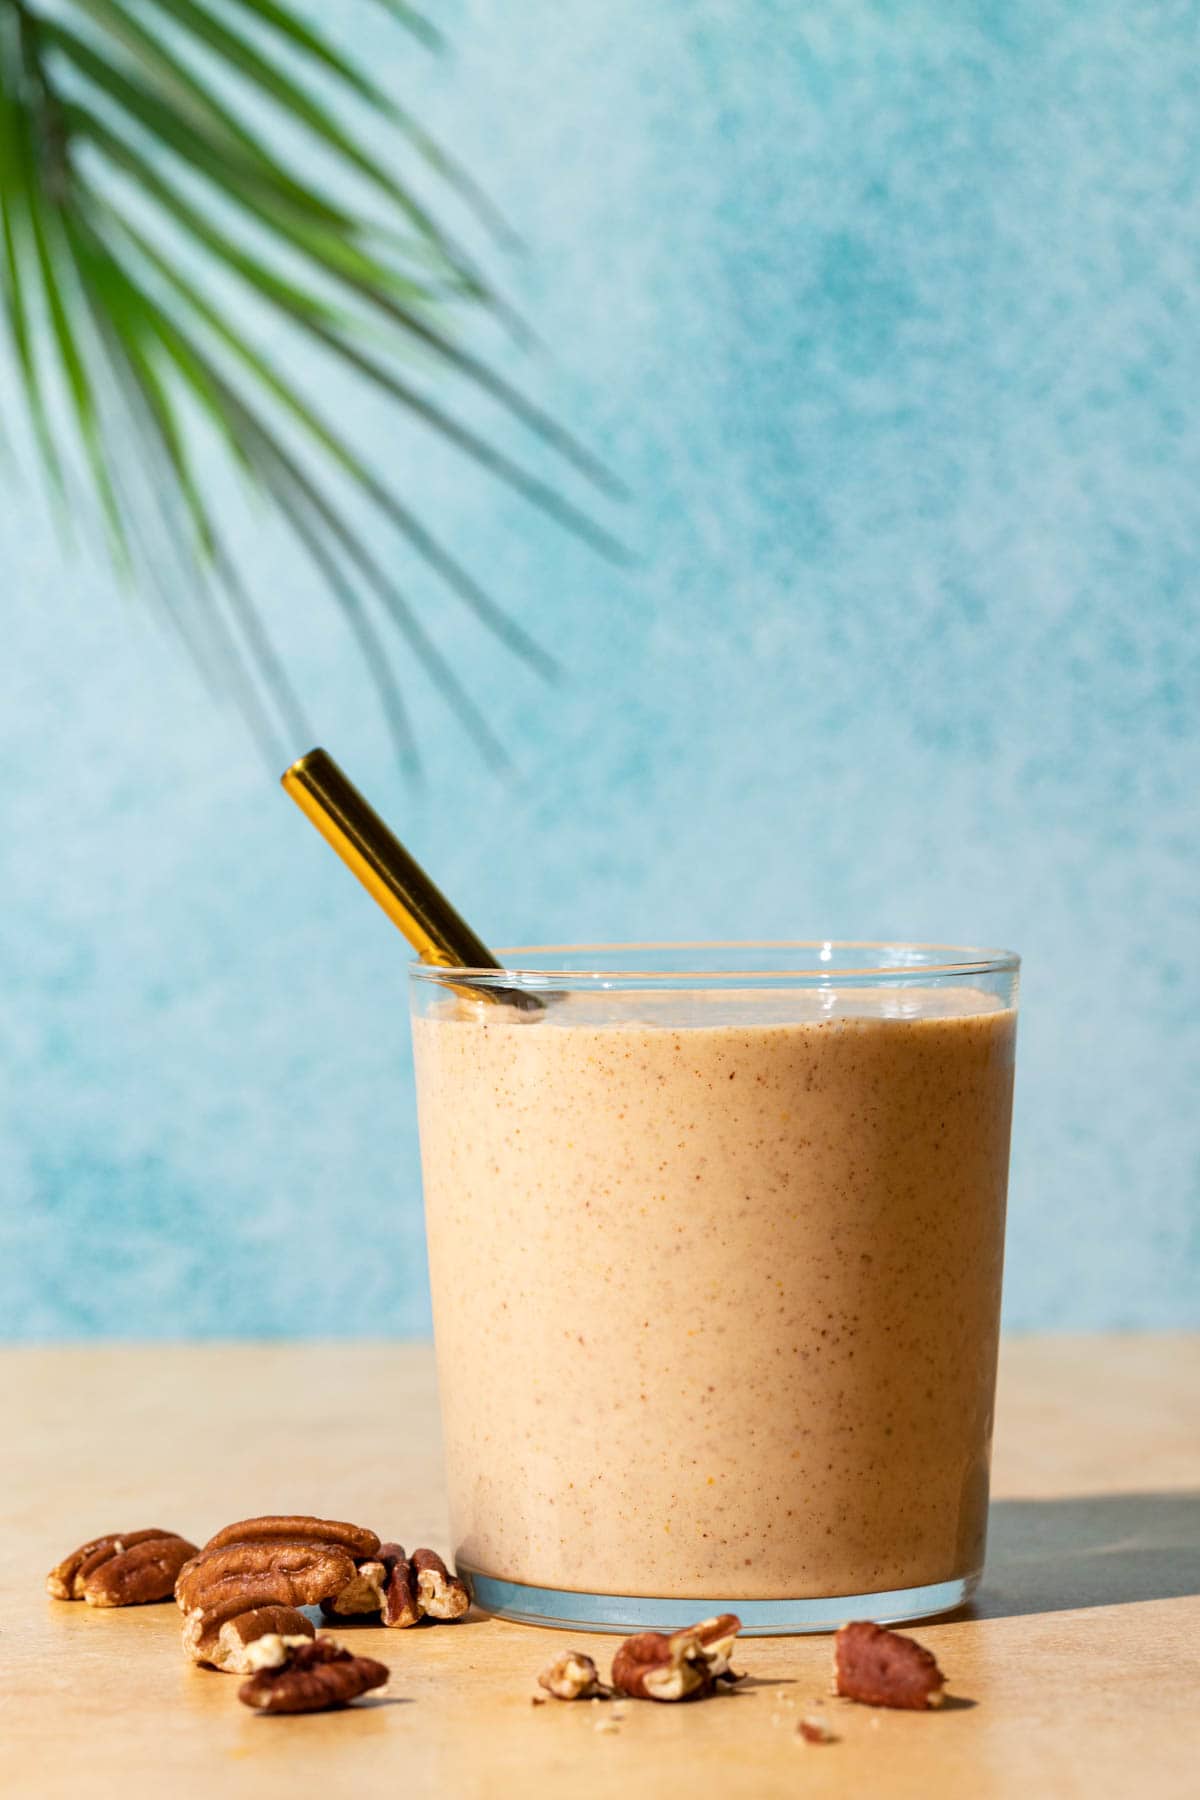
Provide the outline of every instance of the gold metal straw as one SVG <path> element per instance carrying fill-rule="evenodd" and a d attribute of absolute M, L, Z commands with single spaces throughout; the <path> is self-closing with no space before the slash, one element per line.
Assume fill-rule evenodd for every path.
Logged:
<path fill-rule="evenodd" d="M 287 792 L 415 948 L 422 960 L 440 966 L 470 969 L 499 969 L 499 963 L 325 750 L 317 747 L 294 763 L 280 778 Z"/>

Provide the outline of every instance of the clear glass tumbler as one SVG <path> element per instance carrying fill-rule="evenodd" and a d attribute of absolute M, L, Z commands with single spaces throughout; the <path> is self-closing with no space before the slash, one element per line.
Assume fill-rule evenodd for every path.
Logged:
<path fill-rule="evenodd" d="M 1006 952 L 901 944 L 828 943 L 602 946 L 503 951 L 500 972 L 412 966 L 414 1037 L 431 1278 L 454 1548 L 483 1608 L 512 1619 L 613 1631 L 666 1628 L 732 1610 L 752 1633 L 830 1630 L 852 1615 L 897 1621 L 951 1609 L 974 1591 L 984 1556 L 1015 1040 L 1018 958 Z"/>

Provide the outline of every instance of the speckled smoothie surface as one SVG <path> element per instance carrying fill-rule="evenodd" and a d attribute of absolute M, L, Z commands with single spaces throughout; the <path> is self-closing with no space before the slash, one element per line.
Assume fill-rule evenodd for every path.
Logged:
<path fill-rule="evenodd" d="M 853 992 L 569 995 L 533 1019 L 498 1006 L 437 1010 L 414 1022 L 431 1273 L 456 1554 L 469 1567 L 507 1580 L 587 1592 L 744 1599 L 852 1595 L 951 1580 L 982 1564 L 997 1339 L 1016 1014 L 984 991 L 912 987 Z"/>

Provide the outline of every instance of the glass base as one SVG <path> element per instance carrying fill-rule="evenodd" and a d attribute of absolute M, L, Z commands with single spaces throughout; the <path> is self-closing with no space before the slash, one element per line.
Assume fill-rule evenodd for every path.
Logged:
<path fill-rule="evenodd" d="M 949 1581 L 904 1589 L 846 1596 L 770 1600 L 733 1598 L 663 1599 L 640 1596 L 600 1595 L 522 1585 L 474 1572 L 459 1563 L 459 1572 L 469 1576 L 475 1602 L 486 1612 L 511 1621 L 547 1627 L 627 1634 L 645 1630 L 670 1631 L 728 1611 L 742 1619 L 742 1636 L 779 1635 L 832 1632 L 850 1619 L 868 1619 L 881 1625 L 908 1622 L 951 1611 L 969 1600 L 978 1585 L 980 1571 Z"/>

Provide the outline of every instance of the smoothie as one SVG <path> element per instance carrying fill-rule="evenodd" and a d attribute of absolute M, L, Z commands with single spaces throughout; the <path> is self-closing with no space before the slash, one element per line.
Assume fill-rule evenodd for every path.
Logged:
<path fill-rule="evenodd" d="M 414 1022 L 429 1247 L 455 1551 L 462 1566 L 514 1582 L 600 1594 L 739 1599 L 862 1595 L 967 1577 L 982 1566 L 998 1321 L 1016 1012 L 992 992 L 934 985 L 803 991 L 568 993 L 538 1015 L 440 994 Z"/>

